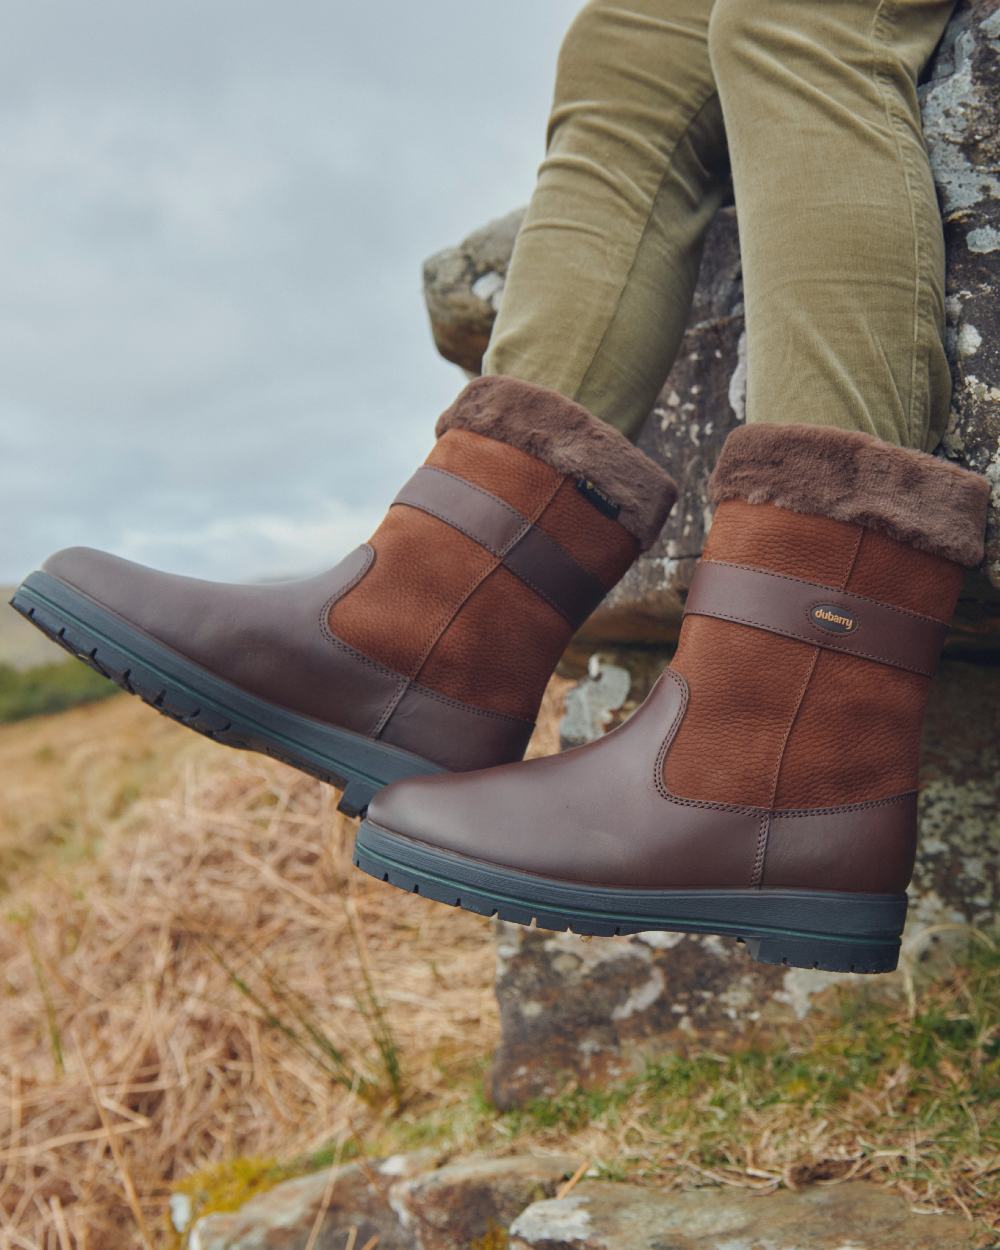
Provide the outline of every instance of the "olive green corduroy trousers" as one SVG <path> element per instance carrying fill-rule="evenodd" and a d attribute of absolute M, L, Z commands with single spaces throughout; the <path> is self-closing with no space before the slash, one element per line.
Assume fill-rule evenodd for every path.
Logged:
<path fill-rule="evenodd" d="M 511 375 L 559 390 L 635 438 L 681 346 L 707 227 L 733 181 L 743 266 L 747 341 L 747 420 L 776 423 L 805 422 L 865 431 L 899 445 L 929 449 L 939 441 L 949 410 L 951 383 L 944 347 L 944 252 L 941 220 L 920 124 L 916 82 L 947 25 L 955 0 L 592 0 L 576 18 L 561 47 L 545 160 L 516 246 L 483 371 Z"/>

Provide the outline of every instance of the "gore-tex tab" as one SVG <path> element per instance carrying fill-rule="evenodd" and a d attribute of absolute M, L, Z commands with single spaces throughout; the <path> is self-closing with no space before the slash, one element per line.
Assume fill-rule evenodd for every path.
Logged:
<path fill-rule="evenodd" d="M 591 480 L 584 478 L 579 478 L 576 484 L 576 489 L 596 508 L 606 516 L 617 520 L 620 512 L 620 506 L 603 493 Z"/>

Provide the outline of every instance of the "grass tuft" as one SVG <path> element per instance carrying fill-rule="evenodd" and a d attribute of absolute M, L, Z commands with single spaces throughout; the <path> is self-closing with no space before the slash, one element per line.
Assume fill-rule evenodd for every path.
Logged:
<path fill-rule="evenodd" d="M 73 658 L 35 666 L 24 671 L 0 662 L 0 724 L 16 721 L 35 716 L 60 712 L 72 707 L 105 699 L 118 693 L 116 686 L 106 678 Z"/>

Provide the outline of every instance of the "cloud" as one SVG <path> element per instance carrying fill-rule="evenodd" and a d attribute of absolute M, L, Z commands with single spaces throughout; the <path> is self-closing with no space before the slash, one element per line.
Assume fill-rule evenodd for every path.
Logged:
<path fill-rule="evenodd" d="M 0 50 L 0 147 L 5 151 L 0 224 L 0 582 L 20 577 L 55 547 L 83 542 L 121 552 L 139 540 L 196 576 L 234 566 L 251 576 L 255 550 L 268 574 L 279 557 L 295 558 L 301 541 L 267 527 L 280 520 L 320 546 L 354 533 L 350 519 L 374 516 L 426 452 L 435 416 L 452 398 L 462 377 L 434 355 L 420 292 L 421 260 L 485 220 L 527 199 L 542 149 L 556 50 L 575 3 L 511 0 L 502 10 L 450 0 L 351 6 L 299 0 L 280 7 L 258 0 L 137 6 L 129 0 L 54 0 L 11 13 Z"/>
<path fill-rule="evenodd" d="M 322 570 L 367 539 L 379 522 L 382 510 L 352 508 L 333 500 L 311 515 L 296 517 L 272 514 L 245 514 L 217 517 L 202 527 L 186 530 L 124 528 L 119 555 L 172 572 L 185 571 L 198 564 L 200 576 L 235 581 L 311 574 Z"/>

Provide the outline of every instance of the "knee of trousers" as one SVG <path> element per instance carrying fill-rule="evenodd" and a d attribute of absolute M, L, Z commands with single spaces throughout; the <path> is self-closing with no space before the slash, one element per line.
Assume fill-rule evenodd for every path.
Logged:
<path fill-rule="evenodd" d="M 553 107 L 557 116 L 559 106 L 593 98 L 602 81 L 609 90 L 619 74 L 629 72 L 634 61 L 639 60 L 645 35 L 640 24 L 643 13 L 650 7 L 649 0 L 588 0 L 575 16 L 562 39 L 557 60 Z"/>
<path fill-rule="evenodd" d="M 771 39 L 773 23 L 768 21 L 765 5 L 760 4 L 759 0 L 715 0 L 709 17 L 707 37 L 709 57 L 716 80 L 740 76 Z"/>

